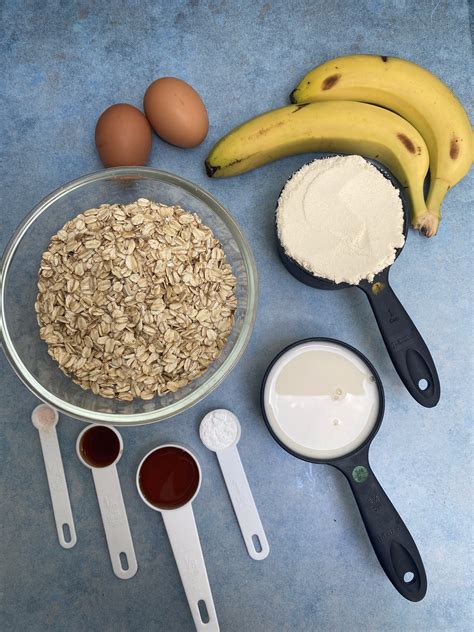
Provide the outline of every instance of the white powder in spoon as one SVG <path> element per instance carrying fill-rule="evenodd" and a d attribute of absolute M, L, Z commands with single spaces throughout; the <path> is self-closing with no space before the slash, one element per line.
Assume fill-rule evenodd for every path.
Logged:
<path fill-rule="evenodd" d="M 240 431 L 240 425 L 238 419 L 232 412 L 225 409 L 217 409 L 207 414 L 201 422 L 199 431 L 201 440 L 208 449 L 215 451 L 223 450 L 235 444 L 239 437 Z"/>
<path fill-rule="evenodd" d="M 378 169 L 360 156 L 354 155 L 319 159 L 305 165 L 288 180 L 279 198 L 277 212 L 278 236 L 286 253 L 307 270 L 317 276 L 334 281 L 356 284 L 363 279 L 373 280 L 374 276 L 395 261 L 396 249 L 404 245 L 403 224 L 403 207 L 398 191 Z"/>

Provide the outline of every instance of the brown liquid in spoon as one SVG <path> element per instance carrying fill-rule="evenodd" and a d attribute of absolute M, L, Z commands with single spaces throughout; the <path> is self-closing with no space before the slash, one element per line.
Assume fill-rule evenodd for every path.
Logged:
<path fill-rule="evenodd" d="M 95 426 L 87 430 L 82 437 L 80 444 L 80 452 L 83 458 L 90 466 L 100 468 L 106 467 L 115 462 L 120 452 L 120 442 L 118 437 L 114 431 L 107 427 L 103 426 Z"/>
<path fill-rule="evenodd" d="M 177 447 L 170 446 L 157 449 L 148 456 L 140 467 L 139 476 L 139 488 L 148 502 L 158 508 L 166 510 L 179 508 L 191 500 L 199 486 L 200 474 L 198 466 L 194 458 L 186 451 Z"/>

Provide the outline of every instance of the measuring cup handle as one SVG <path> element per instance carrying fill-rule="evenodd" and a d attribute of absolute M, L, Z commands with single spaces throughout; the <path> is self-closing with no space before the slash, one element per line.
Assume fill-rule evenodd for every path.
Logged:
<path fill-rule="evenodd" d="M 66 480 L 55 426 L 46 430 L 39 430 L 40 441 L 43 454 L 53 510 L 59 542 L 62 547 L 67 549 L 72 547 L 76 544 L 77 539 Z M 64 527 L 67 527 L 69 531 L 69 539 L 66 539 Z"/>
<path fill-rule="evenodd" d="M 389 267 L 377 275 L 372 283 L 360 284 L 367 295 L 378 324 L 383 339 L 394 366 L 401 380 L 414 399 L 420 404 L 426 407 L 435 407 L 440 397 L 440 385 L 436 368 L 431 355 L 423 339 L 389 284 L 388 273 Z"/>
<path fill-rule="evenodd" d="M 384 571 L 394 586 L 402 596 L 411 601 L 420 601 L 425 595 L 427 588 L 427 581 L 424 566 L 416 545 L 409 531 L 372 471 L 369 464 L 367 451 L 366 450 L 338 466 L 348 480 L 353 492 L 362 518 L 375 553 Z"/>
<path fill-rule="evenodd" d="M 235 513 L 250 557 L 256 560 L 263 560 L 269 555 L 269 546 L 249 484 L 237 448 L 233 446 L 216 453 Z M 255 535 L 258 539 L 260 545 L 257 549 L 254 540 Z"/>
<path fill-rule="evenodd" d="M 219 632 L 219 627 L 214 604 L 193 512 L 191 503 L 177 509 L 162 512 L 164 523 L 169 539 L 196 628 L 198 631 Z M 207 611 L 208 619 L 204 616 L 204 606 Z"/>
<path fill-rule="evenodd" d="M 116 466 L 112 465 L 104 468 L 93 468 L 92 471 L 99 505 L 111 561 L 115 575 L 121 579 L 129 579 L 135 575 L 138 569 L 134 548 Z"/>

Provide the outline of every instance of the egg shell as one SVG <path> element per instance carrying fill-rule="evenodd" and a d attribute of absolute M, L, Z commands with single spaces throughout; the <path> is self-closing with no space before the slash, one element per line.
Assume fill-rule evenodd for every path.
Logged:
<path fill-rule="evenodd" d="M 144 114 L 139 109 L 129 104 L 121 103 L 113 105 L 104 111 L 98 120 L 95 132 L 95 143 L 102 163 L 107 167 L 145 165 L 148 160 L 152 144 L 152 134 L 150 125 Z"/>
<path fill-rule="evenodd" d="M 145 113 L 155 132 L 164 140 L 179 147 L 188 148 L 198 145 L 205 139 L 209 127 L 207 110 L 199 94 L 187 83 L 179 79 L 171 77 L 163 77 L 153 82 L 148 88 L 144 97 L 144 107 Z"/>

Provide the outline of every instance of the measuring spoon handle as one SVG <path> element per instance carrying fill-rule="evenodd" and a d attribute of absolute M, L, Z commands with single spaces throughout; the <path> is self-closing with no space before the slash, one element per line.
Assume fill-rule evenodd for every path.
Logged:
<path fill-rule="evenodd" d="M 93 468 L 92 472 L 105 533 L 114 574 L 121 579 L 129 579 L 136 574 L 138 567 L 129 525 L 116 466 L 114 464 L 104 468 Z"/>
<path fill-rule="evenodd" d="M 394 586 L 402 596 L 411 601 L 420 601 L 425 595 L 427 588 L 427 581 L 424 566 L 416 545 L 409 531 L 372 471 L 369 464 L 367 454 L 359 454 L 356 460 L 352 460 L 340 467 L 348 480 L 353 492 L 367 532 L 375 553 L 384 571 Z"/>
<path fill-rule="evenodd" d="M 360 285 L 366 293 L 373 311 L 388 352 L 398 375 L 409 392 L 418 403 L 426 407 L 435 407 L 440 397 L 440 384 L 436 368 L 431 355 L 425 342 L 389 284 L 388 273 L 389 267 L 378 274 L 372 283 L 366 282 Z"/>
<path fill-rule="evenodd" d="M 250 557 L 256 560 L 263 560 L 269 555 L 269 546 L 249 484 L 237 448 L 233 446 L 216 452 L 221 469 L 236 516 Z M 257 542 L 253 541 L 255 536 L 259 538 Z"/>
<path fill-rule="evenodd" d="M 62 547 L 67 549 L 72 547 L 76 544 L 77 539 L 68 490 L 63 466 L 57 434 L 55 426 L 44 430 L 39 430 L 39 435 L 46 471 L 59 542 Z M 69 532 L 68 539 L 66 539 L 65 526 Z"/>
<path fill-rule="evenodd" d="M 219 627 L 213 599 L 191 503 L 173 510 L 162 511 L 163 519 L 192 615 L 197 631 L 219 632 Z M 208 619 L 203 615 L 207 609 Z"/>

